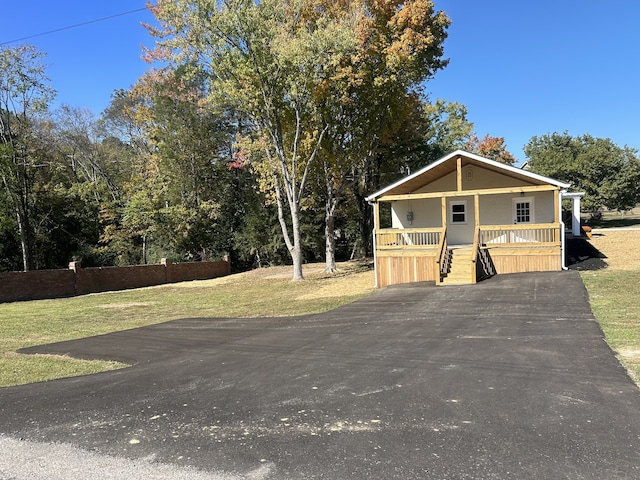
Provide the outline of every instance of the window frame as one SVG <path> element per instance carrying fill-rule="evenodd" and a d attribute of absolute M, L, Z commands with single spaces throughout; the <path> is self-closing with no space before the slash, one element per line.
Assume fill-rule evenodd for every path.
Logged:
<path fill-rule="evenodd" d="M 468 203 L 467 200 L 457 200 L 449 202 L 449 218 L 450 224 L 455 225 L 464 225 L 468 224 L 468 211 L 467 207 Z M 458 221 L 454 219 L 454 215 L 461 215 L 465 216 L 463 221 Z M 463 206 L 463 212 L 454 212 L 454 206 Z"/>

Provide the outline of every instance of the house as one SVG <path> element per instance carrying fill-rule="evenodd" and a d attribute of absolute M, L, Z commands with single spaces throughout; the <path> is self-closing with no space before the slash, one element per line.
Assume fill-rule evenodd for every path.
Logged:
<path fill-rule="evenodd" d="M 374 209 L 374 239 L 376 287 L 412 282 L 435 281 L 437 285 L 473 283 L 483 278 L 497 274 L 539 271 L 557 271 L 564 268 L 565 227 L 562 221 L 562 202 L 565 198 L 573 203 L 571 228 L 574 234 L 580 235 L 579 208 L 581 193 L 567 193 L 568 184 L 515 167 L 499 163 L 465 151 L 457 150 L 416 172 L 371 195 L 367 199 Z"/>

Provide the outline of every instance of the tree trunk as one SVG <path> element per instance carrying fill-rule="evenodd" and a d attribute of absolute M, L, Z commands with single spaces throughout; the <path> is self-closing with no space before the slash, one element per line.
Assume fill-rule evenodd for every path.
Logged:
<path fill-rule="evenodd" d="M 28 198 L 29 194 L 28 185 L 26 181 L 26 174 L 21 179 L 22 189 L 15 198 L 15 209 L 17 220 L 23 260 L 23 271 L 29 271 L 34 269 L 34 261 L 32 249 L 31 228 L 29 214 Z"/>
<path fill-rule="evenodd" d="M 276 201 L 278 213 L 278 218 L 283 235 L 284 240 L 291 257 L 293 265 L 293 270 L 292 281 L 300 281 L 304 279 L 302 268 L 302 257 L 301 240 L 299 206 L 296 202 L 289 200 L 289 209 L 291 217 L 291 226 L 293 241 L 291 239 L 288 226 L 284 214 L 283 199 L 280 184 L 280 180 L 274 171 L 274 187 L 276 195 Z"/>
<path fill-rule="evenodd" d="M 16 207 L 16 212 L 21 248 L 23 264 L 23 271 L 27 272 L 33 269 L 32 261 L 31 246 L 28 221 L 20 211 L 20 207 Z"/>
<path fill-rule="evenodd" d="M 330 273 L 335 273 L 338 271 L 335 257 L 336 249 L 335 226 L 336 215 L 335 214 L 338 203 L 338 199 L 333 187 L 331 180 L 327 177 L 327 198 L 325 206 L 325 272 Z"/>
<path fill-rule="evenodd" d="M 360 233 L 359 231 L 360 240 L 359 245 L 360 249 L 359 254 L 360 258 L 366 258 L 369 254 L 369 246 L 371 242 L 372 220 L 372 213 L 371 208 L 367 201 L 365 196 L 360 193 L 356 187 L 354 193 L 358 210 L 359 210 L 361 219 L 359 227 Z"/>
<path fill-rule="evenodd" d="M 146 234 L 142 234 L 142 261 L 143 265 L 147 265 L 147 239 Z"/>
<path fill-rule="evenodd" d="M 338 270 L 335 258 L 336 245 L 335 232 L 335 215 L 327 214 L 325 222 L 326 251 L 326 261 L 325 272 L 330 273 L 336 273 Z"/>
<path fill-rule="evenodd" d="M 372 231 L 374 226 L 373 211 L 366 199 L 368 192 L 379 190 L 380 180 L 380 172 L 381 168 L 379 157 L 374 158 L 370 158 L 365 164 L 360 173 L 360 180 L 354 184 L 352 190 L 356 200 L 356 205 L 360 214 L 360 255 L 362 259 L 373 255 Z"/>
<path fill-rule="evenodd" d="M 297 204 L 293 204 L 290 209 L 292 220 L 292 224 L 293 244 L 289 249 L 293 264 L 293 272 L 292 281 L 299 281 L 304 280 L 302 268 L 303 261 L 301 243 L 302 243 L 300 227 L 300 214 L 299 207 Z"/>
<path fill-rule="evenodd" d="M 296 120 L 295 139 L 293 143 L 293 151 L 288 161 L 285 151 L 281 124 L 277 114 L 273 123 L 267 122 L 270 127 L 266 129 L 271 135 L 274 141 L 275 153 L 277 160 L 277 165 L 272 162 L 273 167 L 273 178 L 278 210 L 278 216 L 285 242 L 292 258 L 293 266 L 293 274 L 292 281 L 299 281 L 304 279 L 302 268 L 303 257 L 302 252 L 302 237 L 300 227 L 300 202 L 302 198 L 310 165 L 313 163 L 324 136 L 329 127 L 327 125 L 320 133 L 313 151 L 304 163 L 303 172 L 299 175 L 299 165 L 298 149 L 301 132 L 301 111 L 295 108 Z M 282 188 L 284 188 L 291 218 L 291 230 L 293 241 L 289 235 L 287 223 L 284 216 Z M 267 158 L 274 160 L 268 147 L 265 151 Z"/>

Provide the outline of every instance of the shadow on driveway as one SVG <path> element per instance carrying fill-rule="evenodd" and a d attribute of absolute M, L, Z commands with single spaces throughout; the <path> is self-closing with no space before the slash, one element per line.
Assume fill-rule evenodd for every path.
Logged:
<path fill-rule="evenodd" d="M 0 433 L 33 441 L 62 442 L 104 454 L 226 472 L 242 478 L 289 479 L 463 479 L 605 479 L 640 478 L 640 393 L 608 348 L 590 310 L 586 291 L 577 272 L 500 275 L 472 286 L 435 287 L 431 284 L 412 284 L 379 290 L 366 299 L 323 314 L 290 318 L 232 319 L 186 319 L 103 336 L 27 349 L 29 353 L 62 353 L 84 358 L 114 359 L 136 364 L 119 371 L 0 390 Z"/>

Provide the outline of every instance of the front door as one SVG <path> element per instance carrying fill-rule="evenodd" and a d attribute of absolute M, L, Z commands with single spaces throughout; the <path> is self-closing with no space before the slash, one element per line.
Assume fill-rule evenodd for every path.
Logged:
<path fill-rule="evenodd" d="M 521 197 L 513 199 L 513 224 L 524 224 L 535 223 L 534 197 Z"/>
<path fill-rule="evenodd" d="M 447 236 L 447 242 L 452 245 L 469 245 L 473 243 L 474 226 L 475 222 L 474 215 L 474 206 L 473 199 L 464 199 L 456 198 L 448 201 Z"/>

